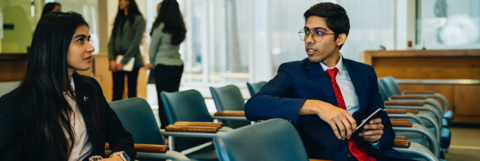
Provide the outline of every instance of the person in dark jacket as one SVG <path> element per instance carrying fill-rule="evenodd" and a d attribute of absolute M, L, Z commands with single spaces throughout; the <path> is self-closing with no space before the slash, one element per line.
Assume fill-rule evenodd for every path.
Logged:
<path fill-rule="evenodd" d="M 95 49 L 90 43 L 89 26 L 80 14 L 72 12 L 67 13 L 55 12 L 47 14 L 41 18 L 34 33 L 28 56 L 28 61 L 25 76 L 19 87 L 0 98 L 0 126 L 2 133 L 0 139 L 0 160 L 32 160 L 67 161 L 87 160 L 91 157 L 103 156 L 105 151 L 105 143 L 109 143 L 113 153 L 111 157 L 103 160 L 135 160 L 134 141 L 132 135 L 125 130 L 121 122 L 115 113 L 109 106 L 97 81 L 90 77 L 80 75 L 75 71 L 89 69 L 92 58 L 92 53 Z"/>
<path fill-rule="evenodd" d="M 108 56 L 110 63 L 110 70 L 112 71 L 113 81 L 113 100 L 121 100 L 123 95 L 125 83 L 125 75 L 127 75 L 128 87 L 128 97 L 137 97 L 137 82 L 139 69 L 144 66 L 143 58 L 139 46 L 142 42 L 143 34 L 145 30 L 145 20 L 139 10 L 135 0 L 119 0 L 119 5 L 118 12 L 116 16 L 110 40 L 108 46 Z M 125 70 L 124 66 L 133 59 L 133 66 L 130 71 Z M 120 59 L 120 56 L 124 58 Z"/>

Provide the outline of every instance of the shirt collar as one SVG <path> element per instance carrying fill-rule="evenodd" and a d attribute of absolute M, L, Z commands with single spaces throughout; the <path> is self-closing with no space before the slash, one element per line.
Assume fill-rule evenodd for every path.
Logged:
<path fill-rule="evenodd" d="M 340 53 L 340 58 L 336 65 L 333 67 L 329 67 L 324 64 L 325 63 L 320 62 L 320 64 L 322 67 L 325 72 L 327 69 L 331 69 L 336 68 L 338 69 L 338 74 L 340 74 L 341 76 L 343 69 L 343 58 L 341 54 Z"/>

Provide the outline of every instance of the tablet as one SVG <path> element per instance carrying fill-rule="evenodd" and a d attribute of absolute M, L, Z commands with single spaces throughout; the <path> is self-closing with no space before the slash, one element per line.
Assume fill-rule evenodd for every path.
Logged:
<path fill-rule="evenodd" d="M 385 113 L 385 110 L 381 108 L 378 109 L 366 118 L 365 121 L 364 121 L 358 126 L 357 127 L 355 131 L 351 136 L 353 136 L 350 138 L 354 138 L 352 137 L 359 134 L 358 133 L 362 132 L 364 128 L 365 125 L 372 120 L 379 117 L 384 111 Z M 347 141 L 350 141 L 346 139 L 344 139 Z"/>

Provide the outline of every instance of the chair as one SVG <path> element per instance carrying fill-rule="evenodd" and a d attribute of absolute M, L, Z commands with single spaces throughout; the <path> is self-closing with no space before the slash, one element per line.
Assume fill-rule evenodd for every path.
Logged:
<path fill-rule="evenodd" d="M 217 133 L 217 137 L 214 140 L 214 144 L 218 152 L 219 157 L 221 161 L 261 161 L 294 160 L 302 160 L 306 161 L 309 159 L 301 139 L 293 125 L 287 121 L 282 119 L 273 119 L 265 121 L 256 124 L 244 127 L 227 132 Z"/>
<path fill-rule="evenodd" d="M 210 89 L 213 100 L 214 100 L 217 111 L 227 111 L 225 110 L 234 111 L 244 111 L 244 105 L 245 105 L 244 101 L 245 101 L 242 95 L 240 90 L 237 86 L 233 85 L 227 85 L 229 86 L 219 87 L 218 88 L 210 87 Z M 247 120 L 243 121 L 224 120 L 223 122 L 225 126 L 227 126 L 235 129 L 243 126 L 250 125 L 250 121 Z"/>
<path fill-rule="evenodd" d="M 438 138 L 440 139 L 440 143 L 442 150 L 443 148 L 445 152 L 447 152 L 451 142 L 451 133 L 448 127 L 442 126 L 442 124 L 447 121 L 443 121 L 443 115 L 439 113 L 442 112 L 442 108 L 437 106 L 436 111 L 431 108 L 423 108 L 428 106 L 421 107 L 420 108 L 411 106 L 409 107 L 401 106 L 392 106 L 386 103 L 394 103 L 394 102 L 386 102 L 385 108 L 402 108 L 417 109 L 421 109 L 432 110 L 428 112 L 423 112 L 423 110 L 419 116 L 421 117 L 428 120 L 426 123 L 429 130 L 436 133 Z M 382 97 L 382 99 L 385 99 L 384 94 L 388 100 L 392 95 L 392 91 L 389 91 L 390 89 L 394 91 L 393 92 L 397 91 L 398 93 L 399 89 L 399 87 L 398 89 L 394 87 L 393 83 L 388 83 L 388 81 L 392 82 L 392 80 L 390 79 L 384 79 L 388 77 L 380 79 L 378 84 L 380 93 L 381 93 Z M 390 99 L 391 101 L 404 102 L 409 101 L 413 101 L 415 100 L 394 100 Z M 435 119 L 438 123 L 434 124 L 432 119 L 430 118 L 435 118 Z M 416 102 L 421 102 L 423 106 L 423 103 L 427 103 L 425 101 L 414 101 Z M 431 103 L 437 102 L 436 101 L 436 100 L 432 100 Z M 428 117 L 429 114 L 431 117 Z M 387 87 L 390 86 L 390 88 Z M 398 83 L 397 86 L 398 87 Z"/>
<path fill-rule="evenodd" d="M 252 161 L 250 160 L 272 161 L 309 160 L 308 156 L 305 149 L 302 141 L 298 133 L 292 124 L 283 119 L 270 119 L 253 125 L 247 126 L 230 131 L 229 132 L 217 133 L 217 136 L 214 140 L 214 144 L 221 161 Z M 411 146 L 409 141 L 404 138 L 401 140 L 396 137 L 393 146 L 403 154 L 410 155 L 414 157 L 420 157 L 429 161 L 438 161 L 435 155 L 423 146 L 415 143 Z M 315 161 L 319 159 L 310 159 L 310 161 Z"/>
<path fill-rule="evenodd" d="M 162 92 L 161 94 L 162 102 L 165 108 L 168 120 L 171 125 L 178 121 L 197 122 L 214 122 L 209 113 L 203 97 L 198 91 L 194 90 L 185 90 L 187 91 L 173 92 Z M 181 137 L 171 141 L 174 145 L 174 147 L 170 147 L 178 151 L 182 151 L 199 146 L 212 141 L 212 137 L 195 138 L 195 136 L 188 136 L 186 137 Z M 198 150 L 185 155 L 191 159 L 204 160 L 218 160 L 218 157 L 216 153 L 213 144 Z"/>
<path fill-rule="evenodd" d="M 115 101 L 109 103 L 110 106 L 115 112 L 121 121 L 125 129 L 131 133 L 136 144 L 146 144 L 165 145 L 163 137 L 160 132 L 154 115 L 152 110 L 150 106 L 144 99 L 138 98 L 130 98 L 130 99 Z M 182 154 L 175 151 L 168 151 L 164 154 L 160 153 L 137 152 L 137 159 L 141 158 L 140 160 L 144 161 L 153 160 L 163 159 L 186 160 L 190 160 Z"/>
<path fill-rule="evenodd" d="M 444 109 L 442 107 L 442 113 L 445 119 L 446 117 L 447 121 L 447 125 L 451 123 L 453 120 L 453 116 L 454 118 L 453 112 L 449 110 L 449 103 L 447 99 L 442 94 L 438 93 L 434 93 L 429 91 L 429 93 L 421 92 L 407 92 L 409 91 L 402 92 L 400 89 L 398 84 L 394 78 L 390 76 L 388 76 L 383 78 L 385 84 L 388 89 L 391 93 L 393 95 L 399 95 L 416 96 L 414 95 L 421 96 L 425 96 L 429 98 L 437 98 L 441 99 L 444 103 L 445 104 Z"/>
<path fill-rule="evenodd" d="M 255 83 L 253 83 L 251 84 L 247 82 L 247 86 L 249 90 L 251 97 L 252 97 L 258 92 L 262 89 L 261 88 L 267 84 L 267 82 L 263 81 Z"/>

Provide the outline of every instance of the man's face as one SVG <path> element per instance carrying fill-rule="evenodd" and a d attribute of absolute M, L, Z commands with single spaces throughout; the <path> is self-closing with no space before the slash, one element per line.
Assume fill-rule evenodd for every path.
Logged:
<path fill-rule="evenodd" d="M 338 52 L 338 41 L 340 37 L 334 40 L 334 32 L 328 28 L 326 23 L 325 18 L 317 16 L 310 16 L 307 20 L 304 29 L 306 32 L 310 31 L 310 34 L 306 36 L 304 40 L 305 44 L 305 48 L 309 61 L 316 63 L 321 62 L 329 58 L 333 55 Z M 344 43 L 342 41 L 340 45 Z"/>

